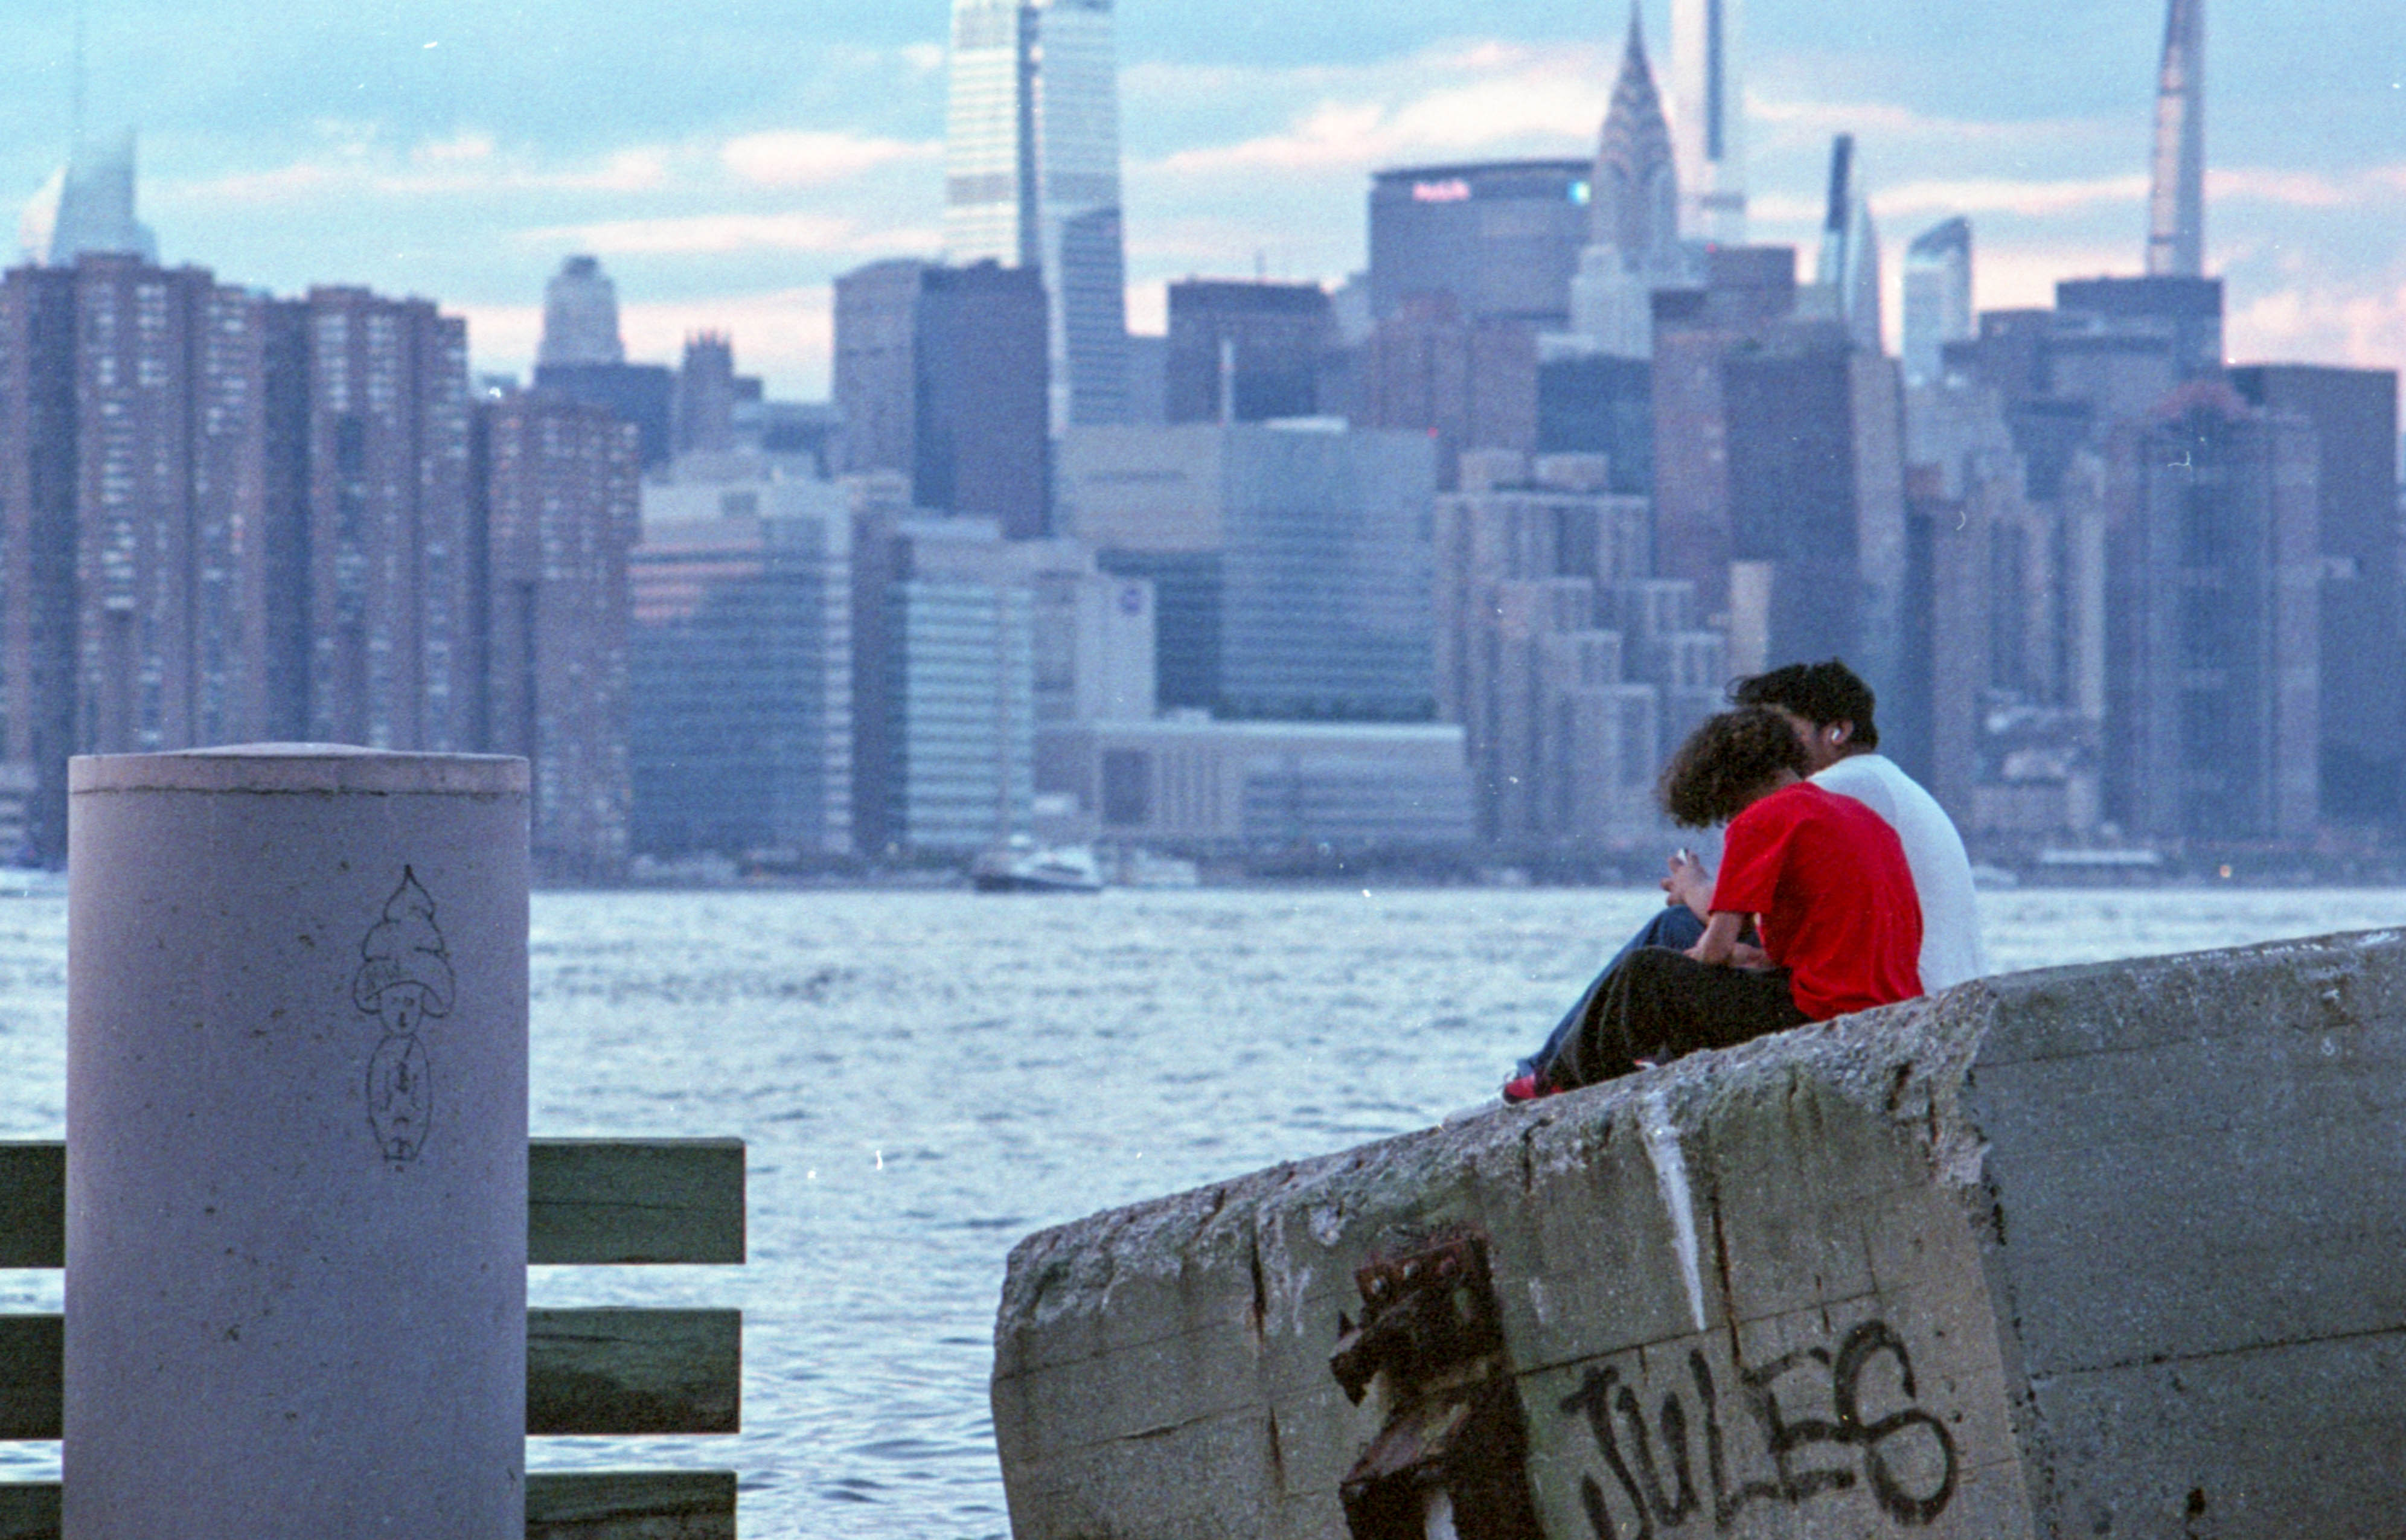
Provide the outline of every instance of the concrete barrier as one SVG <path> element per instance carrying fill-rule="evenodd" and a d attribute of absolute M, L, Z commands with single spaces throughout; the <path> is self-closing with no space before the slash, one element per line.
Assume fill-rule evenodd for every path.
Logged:
<path fill-rule="evenodd" d="M 1200 1540 L 1216 1537 L 1870 1536 L 2387 1537 L 2406 1519 L 2406 942 L 2387 932 L 1999 978 L 1565 1095 L 1096 1217 L 1028 1237 L 1012 1252 L 998 1327 L 994 1415 L 1017 1540 Z M 1494 1496 L 1499 1478 L 1526 1493 L 1518 1517 Z"/>

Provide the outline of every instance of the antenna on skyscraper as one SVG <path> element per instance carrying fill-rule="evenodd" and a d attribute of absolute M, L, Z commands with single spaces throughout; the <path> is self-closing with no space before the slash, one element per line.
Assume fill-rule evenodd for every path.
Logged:
<path fill-rule="evenodd" d="M 2202 276 L 2202 246 L 2204 166 L 2203 115 L 2203 0 L 2168 0 L 2165 39 L 2159 72 L 2151 177 L 2146 271 L 2151 276 Z"/>

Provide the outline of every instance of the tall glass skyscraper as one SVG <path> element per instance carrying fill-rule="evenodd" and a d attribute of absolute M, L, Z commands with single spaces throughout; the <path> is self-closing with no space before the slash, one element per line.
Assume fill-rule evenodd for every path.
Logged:
<path fill-rule="evenodd" d="M 986 259 L 1040 271 L 1049 294 L 1053 427 L 1125 422 L 1128 413 L 1125 285 L 1111 0 L 955 0 L 947 135 L 946 243 L 948 261 L 965 264 Z"/>
<path fill-rule="evenodd" d="M 1746 241 L 1745 117 L 1742 89 L 1742 0 L 1673 0 L 1672 129 L 1677 152 L 1684 230 L 1689 238 L 1717 245 L 1741 245 Z"/>

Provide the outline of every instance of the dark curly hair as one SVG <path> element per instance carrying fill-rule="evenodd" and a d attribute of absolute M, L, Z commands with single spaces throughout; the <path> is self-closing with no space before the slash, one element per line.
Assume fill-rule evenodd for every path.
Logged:
<path fill-rule="evenodd" d="M 1863 750 L 1876 749 L 1880 738 L 1874 718 L 1875 697 L 1871 687 L 1841 660 L 1833 657 L 1820 662 L 1792 664 L 1736 681 L 1728 692 L 1734 705 L 1780 707 L 1821 728 L 1843 722 L 1852 724 L 1851 745 Z"/>
<path fill-rule="evenodd" d="M 1680 746 L 1663 770 L 1659 786 L 1660 800 L 1666 813 L 1678 825 L 1701 827 L 1726 823 L 1748 806 L 1752 798 L 1783 769 L 1803 777 L 1809 768 L 1803 746 L 1788 721 L 1770 708 L 1748 706 L 1716 714 L 1700 725 Z"/>

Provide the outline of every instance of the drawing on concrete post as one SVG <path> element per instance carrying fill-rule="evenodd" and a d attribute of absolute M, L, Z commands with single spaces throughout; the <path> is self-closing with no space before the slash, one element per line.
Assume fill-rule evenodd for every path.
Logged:
<path fill-rule="evenodd" d="M 432 1100 L 430 1060 L 418 1034 L 424 1018 L 447 1016 L 454 999 L 454 977 L 443 935 L 435 921 L 435 904 L 407 866 L 400 883 L 361 944 L 364 959 L 353 984 L 353 1000 L 359 1010 L 377 1018 L 384 1033 L 367 1066 L 366 1085 L 369 1117 L 380 1154 L 389 1165 L 402 1166 L 417 1159 L 430 1129 Z"/>

